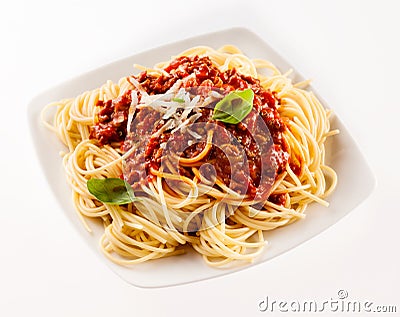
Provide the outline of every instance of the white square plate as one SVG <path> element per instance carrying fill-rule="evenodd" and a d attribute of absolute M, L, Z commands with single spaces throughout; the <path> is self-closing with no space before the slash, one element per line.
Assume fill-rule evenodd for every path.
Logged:
<path fill-rule="evenodd" d="M 195 37 L 150 50 L 115 62 L 79 76 L 53 88 L 39 95 L 32 100 L 28 108 L 32 136 L 42 168 L 60 204 L 61 209 L 86 242 L 113 271 L 129 283 L 142 287 L 160 287 L 187 283 L 211 278 L 234 272 L 266 261 L 293 248 L 318 234 L 338 221 L 369 196 L 375 186 L 375 178 L 353 139 L 338 118 L 332 117 L 332 128 L 340 129 L 340 134 L 327 140 L 327 163 L 335 169 L 338 175 L 338 185 L 333 194 L 329 197 L 330 207 L 326 208 L 316 204 L 309 205 L 306 218 L 288 226 L 266 233 L 266 239 L 270 242 L 263 254 L 250 265 L 236 267 L 232 269 L 218 269 L 207 266 L 199 255 L 193 251 L 181 256 L 170 257 L 151 261 L 131 267 L 124 267 L 116 265 L 104 257 L 99 248 L 98 242 L 104 228 L 96 222 L 89 222 L 94 232 L 89 234 L 84 228 L 73 209 L 70 189 L 66 182 L 59 152 L 63 147 L 54 134 L 49 131 L 41 124 L 39 116 L 41 109 L 50 102 L 65 98 L 74 97 L 83 92 L 98 87 L 110 79 L 114 81 L 133 73 L 133 64 L 136 63 L 150 67 L 161 61 L 169 60 L 172 56 L 192 46 L 205 45 L 217 48 L 226 44 L 236 45 L 247 55 L 253 58 L 262 58 L 271 61 L 283 72 L 293 68 L 295 82 L 303 80 L 302 76 L 296 72 L 294 67 L 284 60 L 267 44 L 255 34 L 244 28 L 235 28 Z"/>

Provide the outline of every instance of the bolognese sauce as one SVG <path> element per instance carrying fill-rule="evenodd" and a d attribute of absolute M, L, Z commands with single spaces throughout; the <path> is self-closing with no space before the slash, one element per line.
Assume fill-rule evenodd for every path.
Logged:
<path fill-rule="evenodd" d="M 274 179 L 284 171 L 289 160 L 288 147 L 283 136 L 286 126 L 276 109 L 280 101 L 276 94 L 263 88 L 258 79 L 240 74 L 236 69 L 221 71 L 213 65 L 209 58 L 196 56 L 192 57 L 183 56 L 174 60 L 159 74 L 149 73 L 145 71 L 133 77 L 148 95 L 165 94 L 178 80 L 185 79 L 182 84 L 185 89 L 190 89 L 199 94 L 206 93 L 213 89 L 225 95 L 232 91 L 250 89 L 254 92 L 253 108 L 249 115 L 236 125 L 213 120 L 212 116 L 215 103 L 200 110 L 201 116 L 195 121 L 210 124 L 214 127 L 221 127 L 213 137 L 218 140 L 218 146 L 213 144 L 203 163 L 211 162 L 214 167 L 217 178 L 236 192 L 267 200 Z M 135 127 L 127 127 L 129 109 L 132 101 L 131 90 L 127 90 L 124 94 L 114 100 L 98 101 L 97 105 L 99 109 L 96 123 L 91 130 L 90 137 L 97 140 L 102 145 L 121 141 L 121 148 L 125 151 L 130 150 L 131 144 L 124 142 L 130 129 L 138 136 L 156 132 L 159 127 L 156 123 L 161 119 L 161 115 L 142 108 L 135 111 Z M 168 130 L 147 140 L 141 140 L 146 144 L 126 161 L 128 182 L 134 186 L 155 179 L 150 170 L 159 170 L 163 149 L 161 144 L 169 142 L 171 150 L 186 148 L 178 155 L 185 158 L 193 158 L 205 149 L 206 144 L 205 140 L 190 144 L 183 134 L 174 134 Z M 179 173 L 194 177 L 190 168 L 180 167 Z M 272 196 L 271 201 L 278 204 L 284 204 L 284 198 Z M 262 133 L 263 125 L 268 128 L 270 137 Z M 228 145 L 226 151 L 221 150 L 222 145 Z M 230 157 L 238 158 L 231 163 Z M 248 168 L 242 167 L 245 160 Z M 297 173 L 300 169 L 293 166 Z M 138 91 L 138 100 L 142 95 Z M 261 166 L 268 166 L 267 170 Z M 244 153 L 240 154 L 242 148 Z"/>

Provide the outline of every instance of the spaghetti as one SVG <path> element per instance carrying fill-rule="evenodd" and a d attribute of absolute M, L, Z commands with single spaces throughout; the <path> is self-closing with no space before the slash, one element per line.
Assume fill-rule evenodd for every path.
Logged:
<path fill-rule="evenodd" d="M 251 261 L 262 252 L 267 242 L 263 233 L 304 218 L 307 205 L 314 201 L 328 207 L 326 198 L 335 188 L 337 180 L 335 171 L 325 164 L 325 139 L 339 132 L 330 128 L 329 118 L 331 111 L 325 109 L 313 93 L 304 89 L 308 82 L 293 84 L 288 73 L 283 74 L 270 62 L 259 59 L 250 59 L 234 46 L 226 45 L 217 50 L 207 47 L 190 48 L 172 59 L 149 68 L 136 65 L 143 72 L 120 79 L 118 83 L 107 81 L 102 87 L 82 94 L 75 98 L 51 103 L 42 110 L 43 123 L 58 136 L 68 149 L 62 156 L 67 179 L 72 189 L 74 206 L 88 231 L 87 218 L 100 218 L 106 227 L 100 241 L 101 249 L 109 259 L 119 264 L 126 265 L 183 253 L 183 245 L 190 244 L 210 266 L 225 266 L 233 261 Z M 103 203 L 88 191 L 88 179 L 122 178 L 133 188 L 137 200 L 119 205 Z M 229 102 L 229 108 L 242 110 L 247 101 L 240 96 L 247 88 L 252 97 L 248 114 L 232 123 L 232 116 L 224 119 L 216 119 L 217 108 Z M 51 108 L 56 108 L 52 123 L 46 122 L 46 112 Z M 241 102 L 236 107 L 235 100 Z"/>

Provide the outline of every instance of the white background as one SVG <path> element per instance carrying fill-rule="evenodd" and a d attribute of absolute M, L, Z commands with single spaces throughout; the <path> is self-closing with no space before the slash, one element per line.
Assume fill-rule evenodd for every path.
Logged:
<path fill-rule="evenodd" d="M 399 198 L 399 115 L 400 34 L 399 1 L 389 1 L 124 1 L 9 1 L 0 8 L 0 88 L 0 140 L 1 144 L 0 211 L 0 316 L 195 316 L 214 315 L 247 316 L 268 315 L 258 311 L 258 303 L 266 297 L 277 300 L 328 300 L 336 297 L 339 289 L 347 290 L 351 300 L 370 301 L 378 305 L 397 305 L 397 315 L 400 315 L 399 233 L 400 217 Z M 38 93 L 65 80 L 113 61 L 173 41 L 234 26 L 244 26 L 257 33 L 303 74 L 313 79 L 315 88 L 344 122 L 361 147 L 377 178 L 377 188 L 366 201 L 338 223 L 306 243 L 268 262 L 232 275 L 187 285 L 160 289 L 142 289 L 129 285 L 118 277 L 83 243 L 58 206 L 39 167 L 31 141 L 27 124 L 27 104 Z M 277 313 L 288 317 L 290 313 Z"/>

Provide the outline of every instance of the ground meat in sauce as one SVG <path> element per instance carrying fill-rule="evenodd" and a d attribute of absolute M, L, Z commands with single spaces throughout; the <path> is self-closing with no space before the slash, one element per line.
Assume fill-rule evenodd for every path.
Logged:
<path fill-rule="evenodd" d="M 90 134 L 90 138 L 98 140 L 101 145 L 108 144 L 115 142 L 120 142 L 124 140 L 127 134 L 127 124 L 129 108 L 131 103 L 131 91 L 127 91 L 126 93 L 112 100 L 103 101 L 99 100 L 96 105 L 100 109 L 97 115 L 97 122 L 91 129 Z"/>
<path fill-rule="evenodd" d="M 283 194 L 271 194 L 268 198 L 269 201 L 275 204 L 284 206 L 286 202 L 286 195 L 282 193 Z"/>
<path fill-rule="evenodd" d="M 156 75 L 143 72 L 134 77 L 148 94 L 163 94 L 178 80 L 190 76 L 183 86 L 189 89 L 197 89 L 191 92 L 207 94 L 210 89 L 220 89 L 227 93 L 234 90 L 250 88 L 254 91 L 253 111 L 241 122 L 234 125 L 211 120 L 213 104 L 210 108 L 202 108 L 202 115 L 196 122 L 213 123 L 214 130 L 216 125 L 222 127 L 214 134 L 213 143 L 217 142 L 219 146 L 213 146 L 205 161 L 210 163 L 214 166 L 217 177 L 237 192 L 242 194 L 246 193 L 252 197 L 266 198 L 276 176 L 284 171 L 289 158 L 287 145 L 282 134 L 287 128 L 275 107 L 279 100 L 274 93 L 266 90 L 262 87 L 257 79 L 240 74 L 233 68 L 222 73 L 214 66 L 208 57 L 190 57 L 182 56 L 173 61 L 164 69 L 166 74 Z M 162 150 L 159 145 L 168 141 L 172 150 L 178 151 L 185 145 L 184 151 L 178 154 L 189 159 L 202 151 L 205 145 L 205 134 L 202 142 L 197 142 L 190 146 L 182 135 L 171 135 L 168 131 L 155 138 L 146 139 L 142 136 L 156 132 L 159 118 L 155 111 L 148 113 L 146 109 L 136 110 L 135 126 L 130 127 L 132 139 L 128 143 L 125 139 L 127 135 L 126 128 L 129 108 L 131 101 L 131 92 L 127 90 L 125 94 L 113 100 L 99 101 L 97 105 L 100 109 L 98 113 L 97 122 L 92 128 L 90 137 L 98 140 L 100 144 L 108 144 L 112 142 L 121 142 L 123 150 L 128 150 L 133 142 L 142 144 L 142 150 L 130 157 L 126 163 L 127 179 L 134 186 L 152 179 L 150 168 L 158 170 L 161 163 Z M 180 168 L 180 174 L 194 177 L 189 168 Z M 272 140 L 268 138 L 262 130 L 263 123 L 268 127 Z M 270 198 L 282 205 L 282 199 Z M 244 148 L 244 153 L 234 153 L 240 148 Z M 248 171 L 242 166 L 247 160 Z M 241 144 L 234 145 L 234 139 Z M 232 157 L 238 158 L 232 163 Z M 226 155 L 230 150 L 233 155 Z"/>

